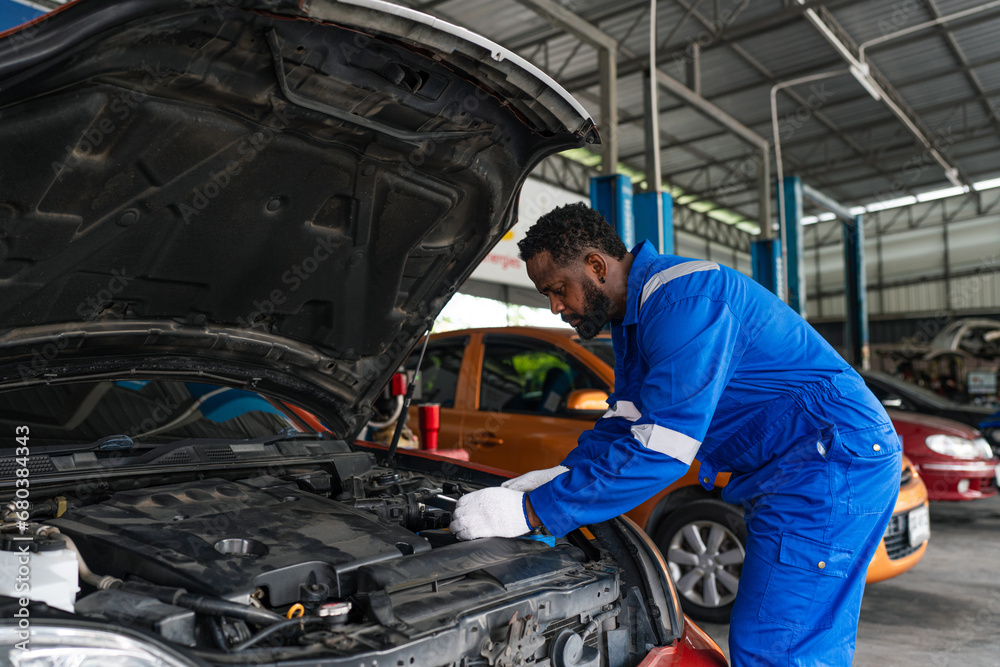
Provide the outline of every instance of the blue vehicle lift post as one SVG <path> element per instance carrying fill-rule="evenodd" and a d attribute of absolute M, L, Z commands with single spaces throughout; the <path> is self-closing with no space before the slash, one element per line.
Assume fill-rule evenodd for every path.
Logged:
<path fill-rule="evenodd" d="M 648 239 L 655 245 L 661 254 L 674 254 L 673 200 L 670 193 L 650 191 L 634 195 L 634 218 L 635 238 L 639 240 Z"/>
<path fill-rule="evenodd" d="M 863 215 L 853 215 L 849 209 L 821 192 L 807 185 L 801 185 L 801 192 L 803 197 L 835 214 L 842 222 L 846 308 L 845 306 L 845 351 L 847 361 L 853 365 L 866 369 L 870 368 L 869 325 L 864 247 L 865 240 Z"/>
<path fill-rule="evenodd" d="M 783 238 L 787 276 L 787 304 L 804 318 L 806 317 L 806 288 L 803 259 L 802 216 L 803 218 L 803 190 L 801 180 L 797 177 L 785 177 L 781 187 L 783 191 L 778 193 L 780 198 L 783 193 L 782 222 Z"/>
<path fill-rule="evenodd" d="M 776 295 L 784 300 L 781 242 L 779 238 L 751 241 L 751 256 L 752 276 L 754 280 Z"/>
<path fill-rule="evenodd" d="M 633 206 L 633 192 L 632 183 L 629 177 L 621 174 L 591 177 L 590 188 L 591 207 L 600 213 L 613 225 L 625 244 L 630 250 L 636 242 Z"/>

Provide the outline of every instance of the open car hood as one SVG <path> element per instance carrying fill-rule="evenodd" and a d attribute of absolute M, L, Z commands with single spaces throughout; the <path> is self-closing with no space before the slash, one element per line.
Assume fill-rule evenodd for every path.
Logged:
<path fill-rule="evenodd" d="M 450 296 L 515 221 L 519 188 L 531 167 L 555 152 L 598 140 L 593 123 L 579 104 L 535 67 L 475 34 L 399 6 L 370 1 L 193 1 L 131 0 L 113 3 L 80 0 L 0 38 L 0 388 L 120 374 L 213 377 L 314 408 L 341 437 L 353 438 L 369 418 L 371 400 L 421 337 Z"/>

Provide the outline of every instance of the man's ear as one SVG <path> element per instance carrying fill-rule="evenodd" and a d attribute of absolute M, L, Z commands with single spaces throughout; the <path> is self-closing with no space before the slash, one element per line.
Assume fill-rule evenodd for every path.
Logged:
<path fill-rule="evenodd" d="M 608 274 L 608 264 L 606 259 L 601 253 L 595 252 L 590 252 L 585 258 L 585 265 L 588 271 L 592 274 L 594 279 L 603 283 Z"/>

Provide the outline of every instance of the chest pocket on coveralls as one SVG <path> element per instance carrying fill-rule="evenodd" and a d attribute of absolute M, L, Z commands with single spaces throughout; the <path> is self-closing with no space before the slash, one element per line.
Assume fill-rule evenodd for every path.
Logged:
<path fill-rule="evenodd" d="M 848 491 L 848 513 L 853 514 L 881 514 L 894 505 L 899 489 L 901 469 L 901 449 L 898 436 L 891 426 L 887 425 L 835 435 L 839 440 L 840 447 L 834 448 L 840 454 L 835 456 L 846 464 L 846 484 Z"/>

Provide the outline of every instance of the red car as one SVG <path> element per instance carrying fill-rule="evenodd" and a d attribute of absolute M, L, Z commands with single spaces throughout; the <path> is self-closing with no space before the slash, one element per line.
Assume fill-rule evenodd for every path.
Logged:
<path fill-rule="evenodd" d="M 999 463 L 990 446 L 978 431 L 971 427 L 953 420 L 908 412 L 887 410 L 896 430 L 902 439 L 904 451 L 919 472 L 928 490 L 929 500 L 956 501 L 972 500 L 996 495 L 998 491 Z"/>

